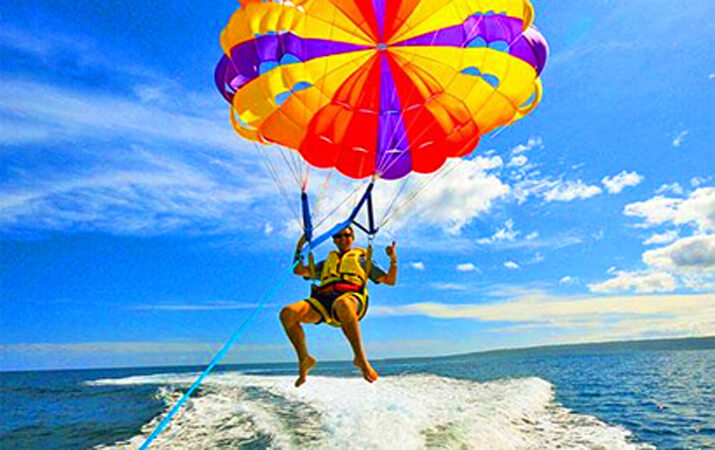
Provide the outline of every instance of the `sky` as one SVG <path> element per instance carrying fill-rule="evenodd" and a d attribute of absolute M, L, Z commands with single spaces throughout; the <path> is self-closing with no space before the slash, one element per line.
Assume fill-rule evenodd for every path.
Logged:
<path fill-rule="evenodd" d="M 0 30 L 0 370 L 111 367 L 207 363 L 250 314 L 290 264 L 299 229 L 294 218 L 301 190 L 287 182 L 281 193 L 260 156 L 269 153 L 241 140 L 230 127 L 229 108 L 213 86 L 213 70 L 222 53 L 218 38 L 238 2 L 8 1 L 4 2 Z M 396 239 L 399 262 L 398 286 L 372 286 L 368 316 L 360 323 L 369 358 L 428 356 L 549 344 L 715 335 L 715 52 L 715 3 L 709 0 L 603 0 L 572 2 L 535 0 L 536 24 L 549 43 L 551 54 L 542 76 L 545 98 L 535 111 L 523 120 L 484 137 L 472 157 L 448 163 L 446 174 L 428 184 L 376 237 L 376 262 L 384 267 L 389 263 L 382 248 Z M 307 297 L 309 284 L 292 276 L 260 310 L 225 361 L 231 364 L 294 360 L 277 318 L 281 306 Z M 319 360 L 351 359 L 350 348 L 338 329 L 324 326 L 308 326 L 308 346 Z M 345 193 L 359 186 L 334 177 L 325 197 L 355 199 Z M 376 201 L 384 210 L 400 185 L 376 186 Z M 322 258 L 331 247 L 330 241 L 315 252 Z M 341 219 L 346 203 L 325 224 Z M 320 191 L 324 179 L 316 176 L 313 191 Z"/>

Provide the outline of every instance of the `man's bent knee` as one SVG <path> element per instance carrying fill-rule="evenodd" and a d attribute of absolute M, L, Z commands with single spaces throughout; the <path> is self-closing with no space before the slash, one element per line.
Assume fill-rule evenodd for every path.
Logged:
<path fill-rule="evenodd" d="M 282 323 L 287 326 L 298 322 L 298 316 L 295 311 L 288 307 L 284 307 L 281 311 L 279 316 Z"/>
<path fill-rule="evenodd" d="M 338 318 L 341 322 L 357 317 L 357 303 L 354 299 L 350 298 L 343 298 L 336 300 L 333 308 Z"/>

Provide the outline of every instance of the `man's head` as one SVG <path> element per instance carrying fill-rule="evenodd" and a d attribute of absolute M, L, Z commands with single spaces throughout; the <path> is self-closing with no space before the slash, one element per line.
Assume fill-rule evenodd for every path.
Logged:
<path fill-rule="evenodd" d="M 333 240 L 335 244 L 341 252 L 343 252 L 350 249 L 353 243 L 355 238 L 353 229 L 350 225 L 337 233 L 333 235 Z"/>

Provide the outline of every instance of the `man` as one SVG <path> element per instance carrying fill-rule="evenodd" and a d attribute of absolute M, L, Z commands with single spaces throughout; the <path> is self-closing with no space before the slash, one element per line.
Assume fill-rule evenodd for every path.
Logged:
<path fill-rule="evenodd" d="M 352 248 L 355 236 L 353 230 L 350 226 L 332 236 L 338 251 L 331 251 L 327 259 L 316 265 L 314 275 L 301 259 L 295 268 L 294 273 L 307 279 L 314 278 L 320 280 L 320 284 L 312 289 L 310 298 L 290 304 L 281 310 L 280 319 L 287 335 L 295 349 L 298 358 L 299 374 L 294 386 L 298 387 L 305 382 L 308 371 L 316 364 L 316 360 L 308 354 L 302 323 L 310 323 L 317 324 L 322 322 L 341 327 L 354 352 L 354 364 L 360 369 L 365 380 L 371 383 L 378 379 L 378 374 L 368 361 L 362 345 L 361 335 L 358 322 L 367 313 L 368 299 L 366 286 L 368 278 L 376 283 L 383 283 L 391 286 L 395 284 L 397 275 L 396 242 L 385 248 L 391 262 L 387 273 L 372 263 L 367 274 L 366 250 L 359 248 Z M 296 256 L 300 253 L 306 240 L 302 236 L 297 245 Z"/>

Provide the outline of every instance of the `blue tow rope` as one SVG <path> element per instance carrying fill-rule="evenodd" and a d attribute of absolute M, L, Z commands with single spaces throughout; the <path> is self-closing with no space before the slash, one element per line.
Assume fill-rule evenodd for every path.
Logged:
<path fill-rule="evenodd" d="M 289 275 L 297 265 L 299 261 L 295 261 L 282 275 L 273 287 L 263 298 L 248 317 L 243 322 L 239 328 L 213 359 L 203 372 L 188 390 L 172 408 L 141 446 L 140 450 L 146 450 L 149 446 L 170 422 L 173 417 L 188 399 L 191 395 L 201 384 L 206 377 L 212 370 L 225 356 L 241 336 L 249 324 L 266 302 L 274 298 L 278 290 L 283 284 Z"/>

